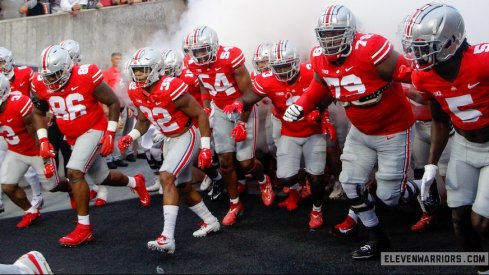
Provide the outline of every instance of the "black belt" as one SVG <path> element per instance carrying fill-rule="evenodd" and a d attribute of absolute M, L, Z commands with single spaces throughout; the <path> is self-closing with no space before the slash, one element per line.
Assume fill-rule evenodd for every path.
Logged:
<path fill-rule="evenodd" d="M 376 91 L 364 97 L 359 98 L 358 100 L 359 102 L 363 102 L 379 97 L 383 92 L 389 88 L 392 83 L 392 82 L 387 83 L 387 84 Z"/>

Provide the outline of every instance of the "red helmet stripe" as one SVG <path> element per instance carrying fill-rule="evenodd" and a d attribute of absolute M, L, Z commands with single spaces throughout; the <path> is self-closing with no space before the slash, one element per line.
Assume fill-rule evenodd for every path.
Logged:
<path fill-rule="evenodd" d="M 328 7 L 326 12 L 325 15 L 326 15 L 324 19 L 325 21 L 325 25 L 331 24 L 329 23 L 332 21 L 333 11 L 335 7 L 336 6 L 332 5 Z"/>
<path fill-rule="evenodd" d="M 194 31 L 193 38 L 193 45 L 196 45 L 197 43 L 197 33 L 199 32 L 200 28 L 196 28 Z"/>
<path fill-rule="evenodd" d="M 48 54 L 50 51 L 50 49 L 54 46 L 50 46 L 44 51 L 41 64 L 43 70 L 47 70 L 47 58 Z"/>
<path fill-rule="evenodd" d="M 406 36 L 410 37 L 411 35 L 412 29 L 414 25 L 415 22 L 421 13 L 425 10 L 431 6 L 433 5 L 431 4 L 426 4 L 415 12 L 411 17 L 409 21 L 410 21 L 407 27 L 406 32 Z"/>
<path fill-rule="evenodd" d="M 261 51 L 262 46 L 263 48 L 263 43 L 259 45 L 256 50 L 255 55 L 255 59 L 259 59 L 260 58 L 259 54 Z"/>
<path fill-rule="evenodd" d="M 280 40 L 277 44 L 277 50 L 276 48 L 277 55 L 277 59 L 280 60 L 281 60 L 282 56 L 281 58 L 281 50 L 282 40 Z"/>
<path fill-rule="evenodd" d="M 138 63 L 137 62 L 137 59 L 138 61 L 140 55 L 143 50 L 143 48 L 139 49 L 136 53 L 134 57 L 134 64 Z"/>

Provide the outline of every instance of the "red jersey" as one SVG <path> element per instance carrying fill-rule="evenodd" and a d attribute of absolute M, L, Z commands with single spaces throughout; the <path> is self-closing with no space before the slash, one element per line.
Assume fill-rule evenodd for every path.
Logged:
<path fill-rule="evenodd" d="M 308 137 L 312 135 L 321 133 L 321 125 L 316 122 L 310 122 L 303 118 L 295 122 L 288 122 L 283 120 L 283 116 L 287 107 L 296 102 L 308 87 L 312 80 L 314 75 L 310 64 L 301 64 L 298 78 L 291 86 L 286 82 L 278 81 L 271 71 L 265 72 L 255 77 L 253 83 L 253 89 L 256 94 L 262 97 L 269 97 L 278 115 L 282 123 L 281 133 L 285 136 L 298 137 Z"/>
<path fill-rule="evenodd" d="M 46 101 L 57 120 L 56 121 L 61 131 L 65 136 L 69 144 L 73 145 L 77 138 L 91 129 L 105 131 L 107 127 L 107 121 L 100 103 L 94 96 L 94 90 L 103 80 L 103 75 L 99 68 L 93 64 L 73 66 L 70 79 L 60 90 L 53 92 L 46 87 L 39 75 L 32 80 L 32 91 L 36 93 L 40 100 Z"/>
<path fill-rule="evenodd" d="M 24 123 L 24 117 L 33 111 L 33 105 L 29 97 L 19 94 L 11 94 L 6 101 L 6 108 L 0 115 L 0 135 L 3 136 L 8 145 L 8 149 L 19 154 L 29 156 L 36 156 L 40 154 L 34 138 L 30 136 Z"/>
<path fill-rule="evenodd" d="M 21 66 L 23 67 L 14 67 L 13 69 L 14 71 L 14 75 L 10 83 L 11 93 L 15 93 L 18 92 L 25 96 L 30 97 L 30 88 L 32 79 L 34 74 L 32 69 L 31 68 L 26 66 Z"/>
<path fill-rule="evenodd" d="M 272 104 L 271 108 L 271 112 L 272 114 L 275 118 L 279 119 L 280 116 L 277 111 L 273 104 Z M 262 74 L 260 73 L 257 74 L 256 71 L 252 71 L 250 74 L 250 76 L 252 83 L 255 81 L 256 76 Z M 268 104 L 269 103 L 265 100 L 263 100 L 259 102 L 266 104 Z M 270 72 L 268 69 L 267 71 L 263 73 L 267 73 Z"/>
<path fill-rule="evenodd" d="M 352 51 L 342 64 L 338 66 L 329 63 L 319 46 L 312 49 L 310 57 L 314 72 L 320 76 L 328 86 L 330 95 L 339 101 L 348 102 L 354 101 L 371 94 L 390 84 L 379 77 L 376 71 L 376 66 L 386 60 L 392 52 L 393 46 L 384 37 L 374 34 L 365 34 L 357 33 L 352 44 Z M 382 94 L 380 101 L 374 105 L 368 106 L 356 106 L 352 104 L 345 108 L 346 114 L 354 126 L 366 135 L 387 135 L 403 131 L 411 127 L 414 122 L 414 117 L 409 102 L 404 94 L 400 83 L 393 82 Z"/>
<path fill-rule="evenodd" d="M 183 81 L 178 78 L 162 76 L 151 93 L 146 92 L 143 88 L 138 88 L 134 82 L 130 82 L 128 93 L 130 99 L 144 114 L 147 119 L 158 129 L 165 135 L 172 135 L 182 133 L 191 121 L 190 117 L 175 106 L 174 102 L 187 91 L 187 86 Z"/>
<path fill-rule="evenodd" d="M 489 126 L 489 69 L 487 65 L 489 62 L 489 43 L 471 46 L 464 52 L 459 71 L 454 81 L 448 81 L 440 77 L 434 70 L 426 71 L 413 71 L 412 75 L 413 83 L 418 90 L 426 93 L 440 104 L 444 112 L 450 115 L 452 121 L 455 127 L 464 130 L 476 130 Z"/>
<path fill-rule="evenodd" d="M 188 85 L 188 93 L 194 97 L 201 106 L 203 106 L 203 103 L 201 97 L 200 84 L 198 79 L 191 71 L 187 69 L 183 69 L 182 72 L 179 77 L 182 81 Z"/>
<path fill-rule="evenodd" d="M 190 59 L 188 65 L 188 69 L 197 76 L 204 87 L 208 89 L 213 101 L 217 107 L 222 109 L 227 105 L 231 104 L 238 98 L 242 96 L 242 92 L 238 86 L 234 76 L 234 70 L 245 64 L 245 58 L 241 50 L 235 47 L 230 47 L 220 46 L 216 54 L 216 60 L 208 65 L 199 66 Z"/>

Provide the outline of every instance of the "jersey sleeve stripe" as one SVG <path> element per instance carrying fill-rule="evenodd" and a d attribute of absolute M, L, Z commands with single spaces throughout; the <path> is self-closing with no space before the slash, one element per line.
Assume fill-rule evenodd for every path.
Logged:
<path fill-rule="evenodd" d="M 180 97 L 182 93 L 186 91 L 187 85 L 184 83 L 182 83 L 177 89 L 170 94 L 171 99 L 174 101 L 179 97 Z"/>
<path fill-rule="evenodd" d="M 377 56 L 385 51 L 386 48 L 389 48 L 389 43 L 390 45 L 389 41 L 386 40 L 382 46 L 377 52 L 372 55 L 371 59 L 376 59 Z"/>
<path fill-rule="evenodd" d="M 97 79 L 93 80 L 93 83 L 97 83 L 102 77 L 103 79 L 103 75 L 100 75 Z"/>
<path fill-rule="evenodd" d="M 260 95 L 265 95 L 267 94 L 263 91 L 263 87 L 262 87 L 255 81 L 252 82 L 255 93 L 259 94 Z"/>
<path fill-rule="evenodd" d="M 31 110 L 32 112 L 33 106 L 33 105 L 31 101 L 28 101 L 26 105 L 25 105 L 21 111 L 21 113 L 22 117 L 26 116 Z"/>
<path fill-rule="evenodd" d="M 231 63 L 233 67 L 234 68 L 238 66 L 239 64 L 240 66 L 240 63 L 244 61 L 245 58 L 243 54 L 241 54 L 238 58 L 234 59 Z"/>
<path fill-rule="evenodd" d="M 94 78 L 98 78 L 101 74 L 102 76 L 102 74 L 101 70 L 99 70 L 91 77 Z"/>
<path fill-rule="evenodd" d="M 374 61 L 374 65 L 378 65 L 377 64 L 382 62 L 387 55 L 392 52 L 393 49 L 392 44 L 389 43 L 388 46 L 388 48 L 384 51 L 382 55 Z"/>

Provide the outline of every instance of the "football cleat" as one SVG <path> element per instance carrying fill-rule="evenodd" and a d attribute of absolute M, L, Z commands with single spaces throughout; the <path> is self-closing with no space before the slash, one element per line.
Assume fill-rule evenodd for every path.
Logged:
<path fill-rule="evenodd" d="M 434 221 L 436 220 L 436 216 L 435 215 L 431 215 L 431 216 L 424 212 L 423 213 L 419 221 L 415 224 L 411 226 L 411 231 L 417 232 L 421 232 L 432 226 Z"/>
<path fill-rule="evenodd" d="M 240 216 L 244 214 L 244 207 L 240 200 L 237 204 L 233 204 L 231 203 L 229 211 L 223 219 L 222 224 L 228 226 L 232 225 L 236 222 L 238 214 Z"/>
<path fill-rule="evenodd" d="M 275 194 L 272 188 L 271 181 L 268 175 L 265 175 L 265 183 L 259 185 L 261 193 L 261 197 L 264 205 L 267 206 L 271 206 L 273 202 L 275 195 Z"/>
<path fill-rule="evenodd" d="M 312 195 L 309 182 L 310 181 L 306 180 L 304 185 L 301 185 L 300 195 L 301 199 L 306 199 L 312 196 Z"/>
<path fill-rule="evenodd" d="M 15 261 L 14 265 L 18 267 L 23 271 L 27 271 L 27 274 L 53 274 L 49 265 L 44 256 L 40 252 L 36 251 L 30 251 L 19 258 Z"/>
<path fill-rule="evenodd" d="M 212 202 L 216 200 L 221 196 L 223 192 L 223 188 L 224 184 L 223 179 L 221 179 L 217 181 L 213 181 L 212 187 L 208 194 Z"/>
<path fill-rule="evenodd" d="M 104 186 L 99 185 L 98 188 L 97 196 L 96 197 L 95 206 L 98 207 L 105 206 L 107 203 L 107 188 Z"/>
<path fill-rule="evenodd" d="M 71 247 L 75 247 L 84 243 L 88 243 L 94 240 L 92 225 L 85 225 L 78 223 L 73 232 L 59 239 L 58 241 L 62 246 Z"/>
<path fill-rule="evenodd" d="M 208 235 L 209 233 L 214 232 L 218 232 L 220 229 L 220 224 L 217 218 L 215 221 L 208 224 L 203 221 L 202 220 L 199 224 L 199 229 L 194 232 L 193 231 L 193 236 L 196 237 L 204 237 Z"/>
<path fill-rule="evenodd" d="M 133 192 L 135 192 L 139 197 L 139 199 L 143 207 L 147 207 L 150 205 L 150 201 L 151 197 L 146 189 L 145 182 L 145 178 L 143 174 L 138 174 L 134 176 L 136 182 L 136 186 L 135 188 L 131 188 Z"/>
<path fill-rule="evenodd" d="M 155 250 L 166 253 L 171 254 L 173 254 L 175 250 L 175 239 L 171 239 L 166 237 L 165 235 L 160 235 L 157 239 L 153 241 L 149 241 L 147 244 L 148 249 L 155 251 Z"/>
<path fill-rule="evenodd" d="M 40 220 L 41 216 L 41 215 L 38 209 L 37 212 L 38 213 L 32 213 L 28 212 L 24 215 L 19 223 L 17 223 L 16 227 L 19 228 L 25 228 L 36 222 Z"/>
<path fill-rule="evenodd" d="M 309 228 L 313 230 L 318 229 L 323 226 L 323 218 L 322 211 L 318 211 L 312 210 L 310 214 Z"/>
<path fill-rule="evenodd" d="M 288 197 L 277 205 L 280 207 L 287 208 L 288 211 L 292 211 L 298 208 L 298 205 L 300 202 L 299 192 L 297 190 L 293 189 L 289 189 L 288 196 Z"/>
<path fill-rule="evenodd" d="M 200 185 L 200 189 L 201 191 L 205 191 L 209 189 L 210 188 L 212 183 L 212 179 L 206 175 L 205 176 L 203 180 Z"/>
<path fill-rule="evenodd" d="M 356 221 L 351 217 L 347 215 L 346 219 L 341 223 L 334 226 L 331 230 L 332 234 L 337 236 L 346 237 L 354 235 L 358 232 L 358 225 Z"/>
<path fill-rule="evenodd" d="M 365 260 L 377 257 L 379 257 L 382 251 L 386 251 L 390 246 L 390 241 L 386 238 L 382 239 L 384 240 L 378 241 L 369 241 L 363 246 L 356 250 L 352 253 L 352 259 L 359 260 Z"/>

